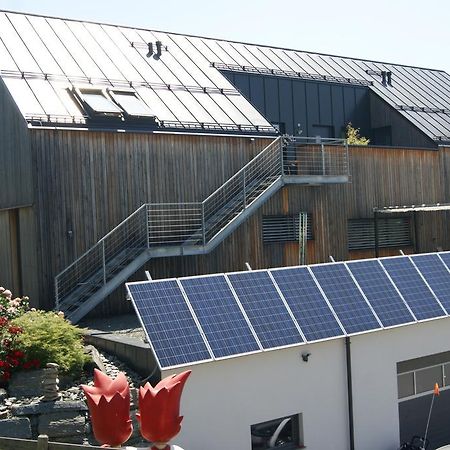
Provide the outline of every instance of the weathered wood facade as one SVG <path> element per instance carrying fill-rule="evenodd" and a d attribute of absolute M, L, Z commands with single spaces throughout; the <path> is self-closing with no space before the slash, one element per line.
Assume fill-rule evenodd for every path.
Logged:
<path fill-rule="evenodd" d="M 38 234 L 35 246 L 38 250 L 40 306 L 49 308 L 53 306 L 53 280 L 55 275 L 88 249 L 100 238 L 145 202 L 176 202 L 201 201 L 225 181 L 271 141 L 261 138 L 163 134 L 148 134 L 32 129 L 31 134 L 33 159 L 37 174 L 35 181 L 36 200 L 34 205 Z M 438 150 L 364 147 L 350 148 L 352 183 L 314 186 L 299 185 L 286 187 L 273 196 L 263 207 L 209 255 L 162 258 L 151 260 L 146 267 L 155 278 L 238 270 L 244 269 L 244 263 L 249 262 L 253 268 L 298 264 L 298 243 L 262 244 L 262 219 L 263 215 L 294 214 L 304 210 L 312 214 L 314 240 L 308 242 L 308 263 L 328 261 L 330 255 L 337 259 L 374 256 L 372 251 L 349 252 L 347 242 L 347 219 L 371 217 L 374 206 L 444 202 L 450 202 L 450 149 L 442 147 Z M 419 251 L 433 251 L 438 246 L 450 249 L 450 234 L 446 213 L 418 214 Z M 122 311 L 130 306 L 123 302 L 124 291 L 120 290 L 96 309 L 96 314 Z M 383 254 L 397 253 L 398 249 L 385 249 Z M 135 278 L 142 279 L 142 271 Z"/>
<path fill-rule="evenodd" d="M 35 232 L 32 205 L 34 200 L 33 181 L 34 173 L 32 163 L 30 140 L 27 124 L 1 78 L 0 80 L 0 166 L 1 170 L 0 193 L 0 241 L 2 249 L 0 253 L 0 284 L 7 286 L 19 294 L 25 293 L 37 298 L 37 280 L 35 250 Z"/>

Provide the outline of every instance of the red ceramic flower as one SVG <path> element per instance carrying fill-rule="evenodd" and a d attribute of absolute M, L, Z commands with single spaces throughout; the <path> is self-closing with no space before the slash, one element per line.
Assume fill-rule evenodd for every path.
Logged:
<path fill-rule="evenodd" d="M 140 423 L 140 432 L 143 437 L 160 448 L 166 444 L 180 432 L 183 417 L 179 415 L 179 407 L 182 391 L 185 383 L 191 372 L 192 371 L 186 371 L 180 374 L 168 377 L 159 382 L 154 388 L 148 383 L 139 389 L 139 413 L 136 415 Z"/>
<path fill-rule="evenodd" d="M 94 386 L 81 385 L 86 396 L 91 417 L 93 432 L 96 440 L 103 445 L 114 447 L 119 446 L 128 440 L 131 435 L 133 429 L 129 413 L 130 407 L 130 392 L 127 380 L 123 373 L 119 373 L 115 379 L 112 379 L 100 371 L 95 368 L 94 375 Z"/>

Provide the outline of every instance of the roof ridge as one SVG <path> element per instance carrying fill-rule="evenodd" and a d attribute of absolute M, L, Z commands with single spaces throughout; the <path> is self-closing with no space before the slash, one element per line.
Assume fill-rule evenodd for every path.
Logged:
<path fill-rule="evenodd" d="M 76 19 L 57 16 L 34 13 L 30 13 L 19 11 L 0 9 L 0 13 L 8 13 L 47 18 L 65 20 L 76 22 L 90 23 L 92 24 L 113 26 L 131 29 L 170 34 L 174 35 L 219 41 L 246 45 L 250 45 L 274 49 L 290 51 L 332 57 L 336 57 L 351 60 L 382 64 L 386 64 L 401 67 L 406 67 L 416 69 L 432 71 L 436 72 L 447 73 L 445 70 L 424 67 L 407 64 L 402 64 L 356 57 L 345 56 L 328 53 L 313 51 L 303 50 L 266 44 L 261 44 L 206 36 L 168 31 L 146 28 L 139 26 L 135 26 L 113 23 L 90 20 Z"/>

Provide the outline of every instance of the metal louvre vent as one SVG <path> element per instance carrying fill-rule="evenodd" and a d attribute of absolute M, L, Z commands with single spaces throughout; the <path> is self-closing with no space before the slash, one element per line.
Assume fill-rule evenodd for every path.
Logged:
<path fill-rule="evenodd" d="M 299 220 L 300 222 L 299 214 L 295 215 L 287 215 L 263 216 L 263 243 L 286 242 L 291 242 L 289 241 L 298 242 L 299 240 Z M 307 240 L 313 240 L 312 227 L 312 214 L 308 213 L 307 216 Z"/>
<path fill-rule="evenodd" d="M 378 219 L 378 231 L 379 247 L 403 247 L 412 245 L 410 229 L 410 221 L 408 217 L 394 218 Z M 366 249 L 371 249 L 375 247 L 374 219 L 370 218 L 364 219 L 352 219 L 348 220 L 348 246 L 349 250 Z"/>

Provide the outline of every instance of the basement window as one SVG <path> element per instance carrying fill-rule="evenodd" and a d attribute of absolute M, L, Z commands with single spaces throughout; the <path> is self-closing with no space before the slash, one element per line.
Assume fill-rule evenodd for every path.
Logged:
<path fill-rule="evenodd" d="M 263 216 L 262 226 L 263 238 L 264 244 L 280 242 L 299 242 L 299 223 L 300 221 L 299 214 L 293 215 L 285 215 Z M 313 240 L 312 227 L 312 214 L 308 213 L 307 216 L 307 240 Z"/>
<path fill-rule="evenodd" d="M 108 92 L 111 97 L 114 101 L 118 105 L 124 110 L 127 116 L 138 118 L 140 117 L 149 118 L 149 117 L 153 118 L 157 115 L 140 99 L 135 91 L 131 90 L 123 90 L 109 89 Z"/>
<path fill-rule="evenodd" d="M 107 95 L 105 90 L 100 88 L 82 87 L 74 88 L 74 92 L 83 105 L 90 113 L 95 115 L 112 116 L 118 117 L 122 115 L 122 111 Z"/>
<path fill-rule="evenodd" d="M 378 240 L 380 248 L 397 247 L 410 247 L 412 244 L 410 229 L 410 221 L 408 217 L 402 217 L 400 218 L 392 218 L 378 219 Z M 354 250 L 371 249 L 375 248 L 375 241 L 374 222 L 373 218 L 363 218 L 361 219 L 352 219 L 348 220 L 348 246 L 349 250 Z"/>
<path fill-rule="evenodd" d="M 293 449 L 304 448 L 303 441 L 303 437 L 302 414 L 296 414 L 294 415 L 280 418 L 257 424 L 251 426 L 251 440 L 252 450 Z"/>

